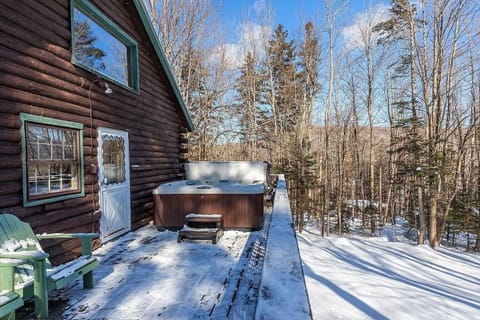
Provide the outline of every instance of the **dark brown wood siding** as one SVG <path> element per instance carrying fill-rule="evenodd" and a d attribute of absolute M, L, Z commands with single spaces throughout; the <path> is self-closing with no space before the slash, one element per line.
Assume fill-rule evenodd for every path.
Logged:
<path fill-rule="evenodd" d="M 178 104 L 146 33 L 133 3 L 124 1 L 92 1 L 99 9 L 139 43 L 140 83 L 140 94 L 135 93 L 109 82 L 114 92 L 107 96 L 92 81 L 96 79 L 95 75 L 76 66 L 71 63 L 70 4 L 69 0 L 45 1 L 17 0 L 15 1 L 0 1 L 0 211 L 11 212 L 30 223 L 36 232 L 99 232 L 99 216 L 92 213 L 99 208 L 97 174 L 91 170 L 97 165 L 97 127 L 104 127 L 128 131 L 130 148 L 131 179 L 131 197 L 132 229 L 138 228 L 151 220 L 153 209 L 152 190 L 160 183 L 177 179 L 179 173 L 185 145 L 181 133 L 186 131 Z M 85 197 L 26 208 L 22 206 L 22 190 L 20 112 L 82 123 L 84 127 L 84 140 Z M 45 243 L 55 263 L 62 262 L 76 256 L 80 251 L 79 243 L 68 241 Z M 90 107 L 94 116 L 90 120 Z"/>
<path fill-rule="evenodd" d="M 184 224 L 184 219 L 186 215 L 190 213 L 207 214 L 222 214 L 224 227 L 228 229 L 257 230 L 263 228 L 264 212 L 263 194 L 167 194 L 163 195 L 155 194 L 154 197 L 155 206 L 154 215 L 154 223 L 160 229 L 164 228 L 175 229 L 181 228 Z"/>

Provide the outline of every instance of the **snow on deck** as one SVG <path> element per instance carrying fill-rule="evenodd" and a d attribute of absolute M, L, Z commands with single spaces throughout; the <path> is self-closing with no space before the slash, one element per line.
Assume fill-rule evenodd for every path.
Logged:
<path fill-rule="evenodd" d="M 268 227 L 256 232 L 225 231 L 224 235 L 215 246 L 209 241 L 187 241 L 177 244 L 177 233 L 169 231 L 160 232 L 151 224 L 109 243 L 94 251 L 94 255 L 100 260 L 100 266 L 94 270 L 94 289 L 82 289 L 81 279 L 75 281 L 71 284 L 50 294 L 50 319 L 206 319 L 253 319 L 258 295 L 265 244 Z M 33 319 L 32 302 L 17 312 L 17 319 Z M 270 214 L 266 214 L 266 224 L 268 225 Z"/>
<path fill-rule="evenodd" d="M 311 319 L 311 313 L 301 263 L 287 192 L 284 175 L 279 175 L 274 201 L 274 207 L 272 215 L 268 237 L 263 273 L 261 282 L 259 298 L 256 311 L 256 319 L 273 319 L 277 320 L 284 319 L 288 320 L 293 319 L 299 320 L 304 319 Z"/>

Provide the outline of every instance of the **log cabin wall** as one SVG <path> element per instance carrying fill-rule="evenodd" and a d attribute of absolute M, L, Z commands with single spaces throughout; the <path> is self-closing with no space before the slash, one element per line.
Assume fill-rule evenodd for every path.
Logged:
<path fill-rule="evenodd" d="M 70 0 L 44 1 L 16 0 L 16 1 L 0 1 L 0 211 L 13 213 L 32 225 L 36 233 L 51 232 L 99 232 L 99 214 L 93 214 L 99 207 L 97 169 L 97 127 L 104 127 L 128 131 L 130 150 L 130 175 L 132 230 L 144 225 L 152 219 L 153 207 L 152 190 L 161 183 L 178 179 L 181 162 L 185 160 L 185 133 L 188 129 L 177 100 L 145 30 L 139 15 L 131 1 L 91 1 L 101 11 L 138 42 L 140 91 L 136 93 L 110 83 L 113 93 L 107 96 L 100 87 L 93 85 L 96 75 L 72 64 L 70 20 Z M 77 198 L 30 207 L 22 207 L 22 175 L 20 113 L 25 113 L 81 123 L 84 127 L 83 136 L 85 197 Z M 73 241 L 45 243 L 54 263 L 61 263 L 77 256 L 80 251 L 80 243 Z"/>

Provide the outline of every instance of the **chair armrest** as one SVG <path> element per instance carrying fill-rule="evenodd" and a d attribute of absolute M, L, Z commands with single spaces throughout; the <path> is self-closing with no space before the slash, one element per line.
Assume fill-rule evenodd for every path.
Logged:
<path fill-rule="evenodd" d="M 29 263 L 28 262 L 27 260 L 14 258 L 0 258 L 0 267 L 12 267 L 19 266 L 25 264 Z"/>
<path fill-rule="evenodd" d="M 48 239 L 59 239 L 63 238 L 68 239 L 83 239 L 88 238 L 92 239 L 100 237 L 98 233 L 53 233 L 51 234 L 38 234 L 36 235 L 39 240 Z"/>
<path fill-rule="evenodd" d="M 42 251 L 16 251 L 14 252 L 0 252 L 0 258 L 15 259 L 36 260 L 36 261 L 41 260 L 48 258 L 49 254 Z"/>
<path fill-rule="evenodd" d="M 52 234 L 38 234 L 36 235 L 39 240 L 50 239 L 80 239 L 81 241 L 82 252 L 82 256 L 91 255 L 92 253 L 92 240 L 99 237 L 99 234 L 95 233 L 54 233 Z"/>

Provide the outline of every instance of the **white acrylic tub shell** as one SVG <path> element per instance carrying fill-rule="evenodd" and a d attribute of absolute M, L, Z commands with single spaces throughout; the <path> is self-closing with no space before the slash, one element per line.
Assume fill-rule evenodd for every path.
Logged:
<path fill-rule="evenodd" d="M 161 194 L 159 195 L 168 194 L 263 194 L 265 189 L 262 182 L 246 184 L 237 182 L 235 183 L 225 182 L 211 183 L 193 182 L 188 180 L 178 181 L 162 184 L 153 190 L 153 194 Z"/>
<path fill-rule="evenodd" d="M 231 182 L 234 181 L 240 181 L 243 183 L 248 183 L 248 181 L 258 181 L 265 182 L 267 171 L 267 163 L 256 161 L 194 161 L 183 164 L 185 169 L 186 180 L 213 181 L 217 181 L 226 180 Z"/>

